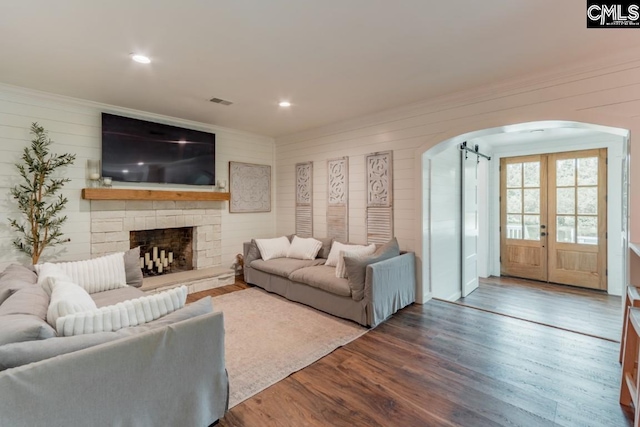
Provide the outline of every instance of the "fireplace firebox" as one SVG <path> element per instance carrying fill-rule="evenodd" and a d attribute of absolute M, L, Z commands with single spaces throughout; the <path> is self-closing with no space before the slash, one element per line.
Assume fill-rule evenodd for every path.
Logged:
<path fill-rule="evenodd" d="M 152 276 L 189 270 L 193 270 L 193 227 L 183 227 L 179 228 L 173 228 L 146 230 L 130 231 L 130 248 L 140 246 L 140 265 L 144 276 Z"/>

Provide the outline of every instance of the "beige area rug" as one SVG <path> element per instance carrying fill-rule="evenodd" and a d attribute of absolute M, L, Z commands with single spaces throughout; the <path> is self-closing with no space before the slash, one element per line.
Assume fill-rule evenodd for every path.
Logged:
<path fill-rule="evenodd" d="M 337 348 L 350 342 L 366 333 L 367 329 L 355 323 L 337 318 L 300 304 L 292 302 L 257 288 L 252 288 L 212 298 L 214 310 L 224 312 L 226 363 L 230 381 L 230 408 L 234 406 L 330 353 Z"/>

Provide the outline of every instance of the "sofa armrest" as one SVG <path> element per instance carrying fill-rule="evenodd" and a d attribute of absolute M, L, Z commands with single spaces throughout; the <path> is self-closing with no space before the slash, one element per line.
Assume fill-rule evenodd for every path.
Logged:
<path fill-rule="evenodd" d="M 19 427 L 46 425 L 52 426 L 119 425 L 156 426 L 209 425 L 223 416 L 228 406 L 228 377 L 225 369 L 224 346 L 224 326 L 222 312 L 213 312 L 118 340 L 0 372 L 0 413 L 4 424 Z"/>
<path fill-rule="evenodd" d="M 260 252 L 254 240 L 243 243 L 243 247 L 244 265 L 243 264 L 244 279 L 246 283 L 253 283 L 253 271 L 254 271 L 251 267 L 251 263 L 255 260 L 262 259 Z"/>
<path fill-rule="evenodd" d="M 415 254 L 411 252 L 383 261 L 368 265 L 366 271 L 364 296 L 367 306 L 367 322 L 370 327 L 374 327 L 402 308 L 414 302 L 416 289 L 415 262 Z"/>
<path fill-rule="evenodd" d="M 260 252 L 254 240 L 249 242 L 243 242 L 243 248 L 244 266 L 249 266 L 254 260 L 258 259 L 262 259 Z"/>

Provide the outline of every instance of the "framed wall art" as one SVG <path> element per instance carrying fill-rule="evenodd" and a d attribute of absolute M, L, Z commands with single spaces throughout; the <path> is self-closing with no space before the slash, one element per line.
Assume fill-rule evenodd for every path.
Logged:
<path fill-rule="evenodd" d="M 267 212 L 271 212 L 271 166 L 230 161 L 229 164 L 229 188 L 230 194 L 229 213 L 246 213 Z"/>

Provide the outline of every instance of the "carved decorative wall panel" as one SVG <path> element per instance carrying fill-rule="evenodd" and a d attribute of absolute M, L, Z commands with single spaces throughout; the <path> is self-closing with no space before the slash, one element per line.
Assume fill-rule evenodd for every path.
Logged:
<path fill-rule="evenodd" d="M 301 237 L 311 237 L 313 233 L 313 209 L 312 205 L 313 199 L 313 166 L 312 162 L 296 163 L 296 172 L 295 176 L 296 184 L 296 201 L 295 224 L 295 233 Z"/>
<path fill-rule="evenodd" d="M 271 212 L 271 166 L 267 165 L 251 164 L 231 161 L 229 164 L 229 183 L 230 195 L 229 212 L 234 213 L 261 212 Z"/>
<path fill-rule="evenodd" d="M 348 157 L 327 160 L 327 173 L 328 177 L 327 198 L 327 236 L 344 242 L 348 241 L 348 182 L 349 178 L 348 163 Z"/>
<path fill-rule="evenodd" d="M 367 195 L 366 216 L 367 238 L 368 243 L 385 243 L 393 237 L 393 162 L 392 151 L 374 153 L 367 155 L 365 159 L 366 169 L 366 187 Z"/>
<path fill-rule="evenodd" d="M 367 177 L 367 206 L 392 206 L 392 151 L 376 153 L 366 155 Z"/>

